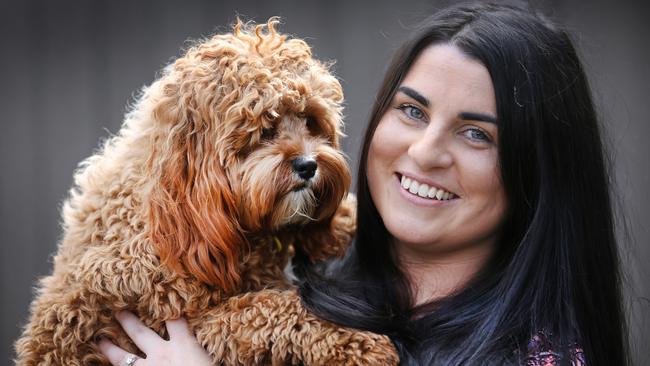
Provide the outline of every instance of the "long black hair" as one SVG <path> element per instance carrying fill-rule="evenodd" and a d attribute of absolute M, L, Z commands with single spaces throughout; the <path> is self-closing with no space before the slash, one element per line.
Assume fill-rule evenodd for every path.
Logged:
<path fill-rule="evenodd" d="M 525 343 L 542 330 L 552 339 L 557 351 L 565 355 L 562 363 L 569 363 L 568 350 L 577 343 L 582 347 L 589 365 L 624 365 L 628 363 L 626 329 L 621 303 L 619 264 L 610 197 L 608 167 L 589 86 L 574 46 L 566 33 L 525 6 L 477 3 L 458 5 L 438 12 L 428 19 L 420 30 L 397 51 L 380 87 L 365 136 L 357 178 L 358 230 L 354 245 L 345 259 L 319 271 L 300 265 L 296 271 L 302 279 L 300 293 L 304 303 L 311 311 L 336 323 L 389 335 L 399 350 L 403 364 L 459 365 L 521 363 L 525 355 Z M 483 64 L 491 75 L 497 107 L 500 170 L 509 208 L 495 254 L 487 266 L 461 291 L 437 302 L 414 307 L 407 279 L 391 249 L 391 237 L 374 205 L 369 192 L 366 171 L 369 147 L 375 130 L 405 75 L 423 49 L 434 44 L 451 44 Z"/>

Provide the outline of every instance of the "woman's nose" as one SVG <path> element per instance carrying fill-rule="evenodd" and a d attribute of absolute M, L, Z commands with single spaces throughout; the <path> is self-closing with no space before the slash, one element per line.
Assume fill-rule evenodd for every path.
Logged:
<path fill-rule="evenodd" d="M 428 128 L 424 133 L 416 137 L 409 147 L 408 154 L 416 163 L 421 169 L 425 170 L 439 168 L 449 168 L 453 163 L 453 157 L 449 149 L 451 136 L 444 131 L 438 130 L 434 128 Z"/>

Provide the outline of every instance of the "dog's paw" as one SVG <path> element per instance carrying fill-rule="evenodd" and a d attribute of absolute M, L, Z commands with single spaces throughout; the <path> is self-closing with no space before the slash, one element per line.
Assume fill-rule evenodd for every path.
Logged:
<path fill-rule="evenodd" d="M 367 332 L 351 331 L 346 330 L 339 338 L 334 340 L 332 347 L 324 354 L 322 359 L 318 360 L 317 364 L 355 366 L 368 365 L 366 366 L 383 365 L 390 366 L 399 364 L 399 358 L 396 350 L 392 343 L 387 336 Z"/>

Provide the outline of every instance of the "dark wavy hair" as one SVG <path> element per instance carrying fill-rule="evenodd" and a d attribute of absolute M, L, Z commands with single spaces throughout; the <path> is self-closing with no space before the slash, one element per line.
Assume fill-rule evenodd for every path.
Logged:
<path fill-rule="evenodd" d="M 419 31 L 397 51 L 380 87 L 365 136 L 358 173 L 358 230 L 354 245 L 345 259 L 325 267 L 313 268 L 299 264 L 296 269 L 301 280 L 300 294 L 306 307 L 323 318 L 344 325 L 389 335 L 399 350 L 402 364 L 470 365 L 481 364 L 520 364 L 525 357 L 526 342 L 541 331 L 550 336 L 556 351 L 563 355 L 563 364 L 570 364 L 569 350 L 577 343 L 582 347 L 589 365 L 628 365 L 627 336 L 621 301 L 619 264 L 610 197 L 608 167 L 589 86 L 582 65 L 568 34 L 525 6 L 477 3 L 457 5 L 438 12 L 428 19 Z M 494 88 L 497 108 L 500 169 L 509 207 L 495 255 L 482 271 L 461 291 L 444 299 L 418 307 L 414 306 L 406 277 L 391 248 L 391 236 L 383 224 L 370 196 L 366 172 L 369 146 L 376 128 L 404 77 L 422 50 L 434 44 L 451 44 L 482 63 L 489 71 Z"/>

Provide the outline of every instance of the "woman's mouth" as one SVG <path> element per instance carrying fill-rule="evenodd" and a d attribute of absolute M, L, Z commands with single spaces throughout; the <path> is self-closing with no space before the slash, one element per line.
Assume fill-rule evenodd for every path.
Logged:
<path fill-rule="evenodd" d="M 402 189 L 411 194 L 422 198 L 434 200 L 443 201 L 454 199 L 459 197 L 455 194 L 447 191 L 441 188 L 437 187 L 431 186 L 425 183 L 422 183 L 413 178 L 402 175 L 399 178 Z"/>

